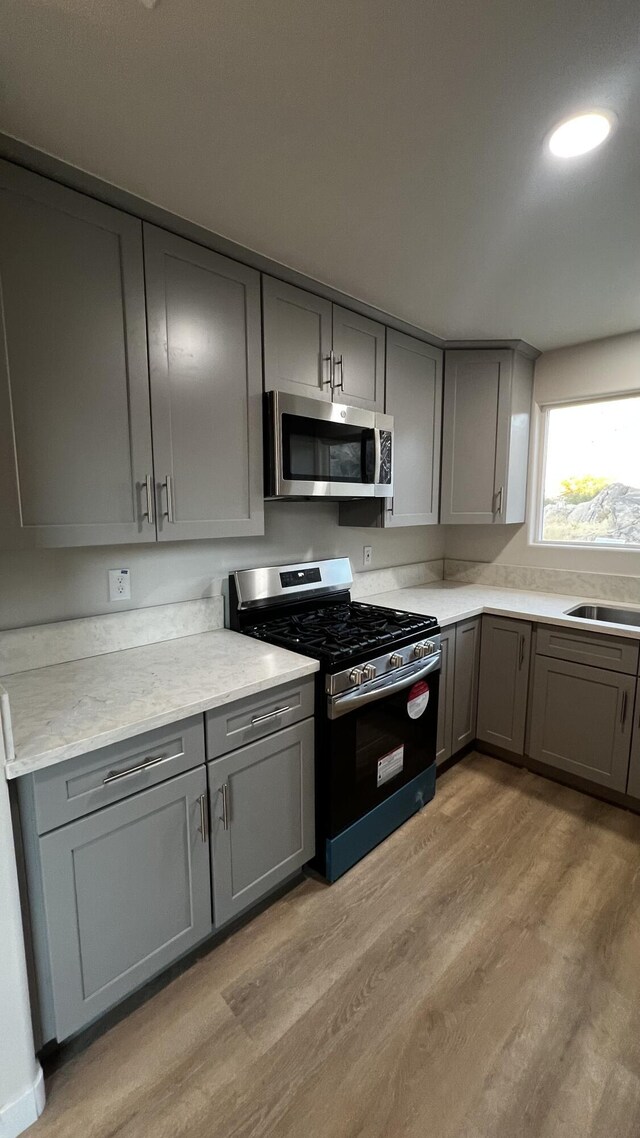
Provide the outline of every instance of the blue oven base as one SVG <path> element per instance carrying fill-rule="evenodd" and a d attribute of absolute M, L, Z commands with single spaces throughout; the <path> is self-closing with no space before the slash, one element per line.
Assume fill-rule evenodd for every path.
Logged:
<path fill-rule="evenodd" d="M 417 812 L 433 798 L 435 793 L 436 767 L 435 763 L 334 838 L 325 840 L 325 849 L 318 851 L 321 856 L 324 851 L 324 865 L 320 870 L 329 882 L 334 882 L 410 817 Z"/>

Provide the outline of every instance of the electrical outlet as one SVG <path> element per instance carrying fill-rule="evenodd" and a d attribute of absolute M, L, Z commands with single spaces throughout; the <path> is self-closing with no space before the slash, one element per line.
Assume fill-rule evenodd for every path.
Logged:
<path fill-rule="evenodd" d="M 108 570 L 109 598 L 109 602 L 116 602 L 130 600 L 131 596 L 130 581 L 130 572 L 128 568 Z"/>
<path fill-rule="evenodd" d="M 363 546 L 363 566 L 370 566 L 372 563 L 372 546 Z"/>

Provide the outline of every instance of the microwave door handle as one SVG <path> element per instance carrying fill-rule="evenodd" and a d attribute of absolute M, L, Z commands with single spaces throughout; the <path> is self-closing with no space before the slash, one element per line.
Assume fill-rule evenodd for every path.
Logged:
<path fill-rule="evenodd" d="M 377 485 L 381 482 L 381 432 L 380 428 L 374 428 L 374 484 Z"/>
<path fill-rule="evenodd" d="M 330 697 L 327 702 L 329 720 L 334 720 L 369 703 L 378 701 L 409 687 L 429 674 L 440 669 L 441 665 L 441 652 L 437 652 L 423 665 L 392 683 L 384 682 L 384 677 L 378 681 L 373 681 L 371 686 L 367 688 L 360 688 L 341 696 Z"/>

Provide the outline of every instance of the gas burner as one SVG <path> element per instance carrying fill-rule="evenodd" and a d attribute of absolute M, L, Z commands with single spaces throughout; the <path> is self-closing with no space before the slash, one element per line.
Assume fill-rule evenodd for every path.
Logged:
<path fill-rule="evenodd" d="M 245 627 L 245 631 L 258 638 L 300 651 L 333 664 L 343 662 L 361 653 L 396 645 L 406 637 L 427 635 L 436 624 L 435 619 L 358 602 L 328 604 Z"/>

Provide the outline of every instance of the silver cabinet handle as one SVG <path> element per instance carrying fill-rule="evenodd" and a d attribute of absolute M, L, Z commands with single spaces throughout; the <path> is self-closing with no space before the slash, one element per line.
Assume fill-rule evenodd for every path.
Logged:
<path fill-rule="evenodd" d="M 518 667 L 520 671 L 523 665 L 525 652 L 525 637 L 521 633 L 520 638 L 519 655 L 519 660 Z"/>
<path fill-rule="evenodd" d="M 496 496 L 497 500 L 496 510 L 495 511 L 496 515 L 502 515 L 503 505 L 504 488 L 502 485 L 497 492 Z"/>
<path fill-rule="evenodd" d="M 229 829 L 229 810 L 228 787 L 227 783 L 224 783 L 221 788 L 222 802 L 222 813 L 221 820 L 225 831 Z"/>
<path fill-rule="evenodd" d="M 153 526 L 155 521 L 154 512 L 154 484 L 152 476 L 147 475 L 145 479 L 144 485 L 146 496 L 146 510 L 143 516 L 147 518 L 149 524 Z"/>
<path fill-rule="evenodd" d="M 165 480 L 162 485 L 166 492 L 166 510 L 163 515 L 171 523 L 175 522 L 174 509 L 173 480 L 171 474 L 167 474 Z"/>
<path fill-rule="evenodd" d="M 291 706 L 286 706 L 280 707 L 264 714 L 252 717 L 251 722 L 251 726 L 255 726 L 261 723 L 263 723 L 282 715 L 291 710 Z"/>
<path fill-rule="evenodd" d="M 341 378 L 339 383 L 334 383 L 332 386 L 332 390 L 335 391 L 340 390 L 344 391 L 344 371 L 343 354 L 336 358 L 334 366 L 334 375 L 335 373 L 335 367 L 340 367 Z"/>
<path fill-rule="evenodd" d="M 623 691 L 621 707 L 620 725 L 623 730 L 626 721 L 627 707 L 627 690 Z"/>
<path fill-rule="evenodd" d="M 141 763 L 133 767 L 122 770 L 115 770 L 108 772 L 103 781 L 103 786 L 141 772 L 179 757 L 179 754 L 171 755 L 150 756 Z"/>
<path fill-rule="evenodd" d="M 322 381 L 323 386 L 329 386 L 332 390 L 334 381 L 334 373 L 335 361 L 333 349 L 332 348 L 328 356 L 323 357 L 324 362 L 328 364 L 329 379 Z"/>
<path fill-rule="evenodd" d="M 199 796 L 198 800 L 200 813 L 200 826 L 198 827 L 198 831 L 201 835 L 203 843 L 206 843 L 208 839 L 208 824 L 207 801 L 207 796 L 205 792 Z"/>

